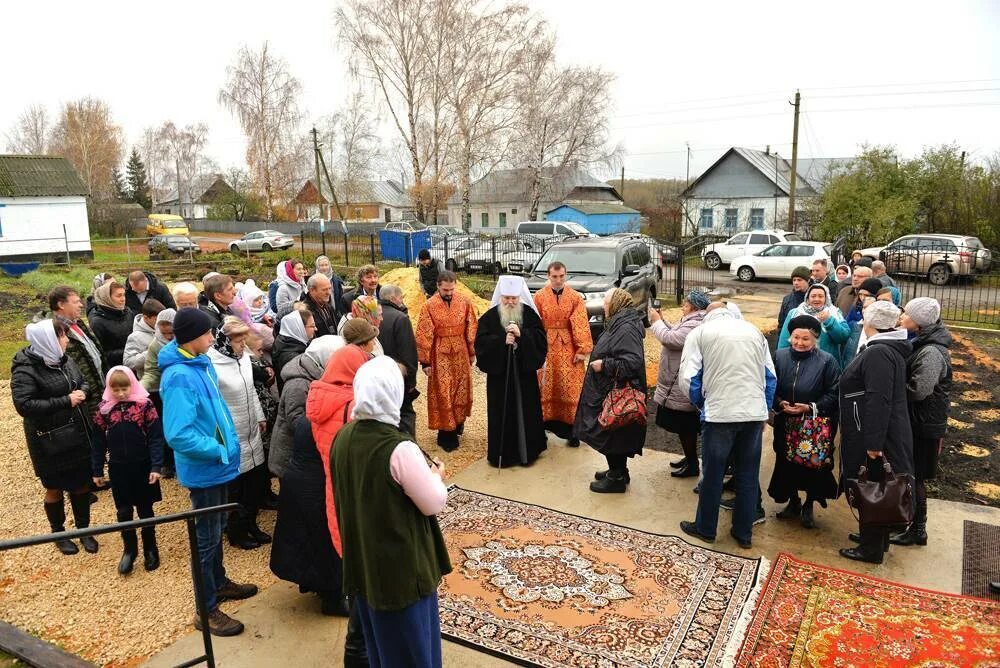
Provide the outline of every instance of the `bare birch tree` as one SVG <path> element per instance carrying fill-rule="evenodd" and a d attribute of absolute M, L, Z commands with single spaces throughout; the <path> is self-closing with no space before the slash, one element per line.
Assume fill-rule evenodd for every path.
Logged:
<path fill-rule="evenodd" d="M 439 185 L 447 172 L 453 125 L 448 112 L 447 98 L 446 57 L 447 41 L 455 37 L 449 32 L 455 0 L 349 0 L 337 11 L 336 20 L 341 41 L 349 47 L 352 71 L 372 81 L 380 98 L 409 153 L 414 182 L 410 191 L 419 220 L 423 221 L 447 199 Z"/>
<path fill-rule="evenodd" d="M 496 9 L 481 1 L 456 12 L 451 27 L 454 37 L 448 44 L 448 77 L 450 84 L 447 89 L 456 127 L 458 192 L 461 199 L 461 218 L 464 227 L 468 225 L 472 176 L 484 177 L 508 158 L 513 126 L 517 109 L 514 103 L 519 82 L 517 77 L 530 46 L 545 39 L 545 24 L 531 15 L 524 4 L 505 4 Z"/>
<path fill-rule="evenodd" d="M 287 193 L 298 173 L 297 151 L 302 140 L 298 135 L 300 117 L 298 98 L 301 91 L 300 82 L 289 72 L 285 61 L 271 53 L 268 43 L 264 43 L 258 51 L 245 46 L 238 52 L 234 64 L 227 68 L 227 79 L 217 98 L 239 121 L 248 141 L 247 162 L 264 197 L 267 220 L 274 220 L 275 199 Z"/>
<path fill-rule="evenodd" d="M 539 202 L 542 197 L 542 183 L 545 178 L 552 178 L 569 168 L 585 165 L 614 166 L 620 162 L 623 149 L 609 144 L 608 121 L 612 107 L 611 86 L 614 76 L 598 68 L 559 66 L 554 58 L 554 38 L 537 44 L 532 50 L 531 57 L 525 59 L 520 75 L 522 84 L 513 139 L 517 147 L 516 162 L 532 169 L 530 219 L 537 220 Z"/>
<path fill-rule="evenodd" d="M 383 162 L 381 140 L 378 134 L 378 119 L 362 91 L 358 90 L 351 95 L 345 108 L 332 115 L 322 118 L 317 125 L 322 152 L 334 183 L 339 201 L 349 216 L 350 204 L 365 201 L 373 195 L 367 181 L 373 178 Z"/>
<path fill-rule="evenodd" d="M 124 147 L 122 130 L 113 120 L 109 106 L 103 100 L 87 97 L 66 104 L 52 132 L 49 149 L 52 154 L 67 158 L 74 166 L 86 185 L 94 200 L 110 200 L 113 195 L 113 172 L 122 162 Z"/>
<path fill-rule="evenodd" d="M 19 115 L 18 119 L 7 134 L 7 144 L 6 149 L 9 153 L 35 155 L 44 155 L 47 151 L 48 146 L 49 122 L 48 114 L 43 106 L 35 104 L 29 106 Z"/>
<path fill-rule="evenodd" d="M 206 173 L 211 167 L 211 163 L 204 155 L 204 149 L 207 142 L 207 127 L 203 124 L 191 124 L 179 129 L 172 121 L 167 121 L 156 131 L 155 140 L 157 147 L 156 152 L 162 159 L 161 169 L 173 175 L 173 181 L 177 191 L 178 204 L 192 203 L 200 193 L 193 192 L 196 178 Z"/>

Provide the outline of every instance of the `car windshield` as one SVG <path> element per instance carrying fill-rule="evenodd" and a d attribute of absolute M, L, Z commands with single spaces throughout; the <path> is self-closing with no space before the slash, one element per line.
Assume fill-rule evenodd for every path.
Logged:
<path fill-rule="evenodd" d="M 539 261 L 537 273 L 544 274 L 546 267 L 553 262 L 557 261 L 561 262 L 566 266 L 568 274 L 578 274 L 611 275 L 616 274 L 616 254 L 614 248 L 582 248 L 578 246 L 557 246 L 548 250 Z"/>
<path fill-rule="evenodd" d="M 800 236 L 798 234 L 794 233 L 786 233 L 785 236 L 785 240 L 788 241 L 800 241 L 802 240 Z"/>
<path fill-rule="evenodd" d="M 574 223 L 564 223 L 567 228 L 571 230 L 575 234 L 581 234 L 586 235 L 590 232 L 584 227 L 578 224 Z"/>
<path fill-rule="evenodd" d="M 186 224 L 182 221 L 175 221 L 172 220 L 168 221 L 163 221 L 162 227 L 167 229 L 186 228 Z"/>

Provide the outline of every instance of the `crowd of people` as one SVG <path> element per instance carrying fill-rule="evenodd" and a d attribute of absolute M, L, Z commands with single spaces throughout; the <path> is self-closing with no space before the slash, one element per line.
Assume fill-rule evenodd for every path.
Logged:
<path fill-rule="evenodd" d="M 272 572 L 320 598 L 322 613 L 349 617 L 344 659 L 348 665 L 441 665 L 436 588 L 451 566 L 435 516 L 446 505 L 445 465 L 416 444 L 417 374 L 426 374 L 427 423 L 445 452 L 459 448 L 473 405 L 473 366 L 486 375 L 488 414 L 487 459 L 493 467 L 530 466 L 556 437 L 571 448 L 586 442 L 608 462 L 588 484 L 594 493 L 624 493 L 630 487 L 629 459 L 642 454 L 646 433 L 645 315 L 662 349 L 654 397 L 656 426 L 677 435 L 683 452 L 670 475 L 699 479 L 696 516 L 680 530 L 703 541 L 715 541 L 721 508 L 733 510 L 731 535 L 742 548 L 751 548 L 754 525 L 765 519 L 759 477 L 765 423 L 772 424 L 775 464 L 766 492 L 784 507 L 776 516 L 816 529 L 815 505 L 825 508 L 864 467 L 876 478 L 885 468 L 915 476 L 913 523 L 902 527 L 861 526 L 842 556 L 880 564 L 890 545 L 926 545 L 926 481 L 934 477 L 947 421 L 951 375 L 948 335 L 935 300 L 917 297 L 899 309 L 900 293 L 878 264 L 800 267 L 791 273 L 792 290 L 780 306 L 777 353 L 733 302 L 715 301 L 697 289 L 686 294 L 678 323 L 668 322 L 656 308 L 642 314 L 627 291 L 612 288 L 604 297 L 604 333 L 594 342 L 584 297 L 567 284 L 566 267 L 557 261 L 547 267 L 548 284 L 533 296 L 522 277 L 500 276 L 488 311 L 481 314 L 456 290 L 458 277 L 422 252 L 418 274 L 427 297 L 413 327 L 400 287 L 381 284 L 376 266 L 361 267 L 350 290 L 323 256 L 310 274 L 298 260 L 280 262 L 267 289 L 214 272 L 202 277 L 202 289 L 184 281 L 168 288 L 149 272 L 132 271 L 123 285 L 109 274 L 99 274 L 85 303 L 74 288 L 59 285 L 49 293 L 49 313 L 26 327 L 27 346 L 13 360 L 12 393 L 24 425 L 33 468 L 44 488 L 44 511 L 54 533 L 66 529 L 64 494 L 68 494 L 76 528 L 88 527 L 95 493 L 109 485 L 119 520 L 152 517 L 162 479 L 176 476 L 197 509 L 237 502 L 240 510 L 198 518 L 197 538 L 208 616 L 193 620 L 218 635 L 239 635 L 244 625 L 218 608 L 219 601 L 252 597 L 258 588 L 227 578 L 222 543 L 248 551 L 270 543 Z M 124 531 L 119 574 L 130 574 L 138 557 L 138 535 Z M 161 562 L 153 528 L 141 530 L 144 569 L 154 571 Z M 260 528 L 259 513 L 278 510 L 273 537 Z M 65 555 L 79 552 L 76 543 L 63 539 L 55 545 Z M 100 549 L 94 537 L 79 541 L 88 553 Z"/>

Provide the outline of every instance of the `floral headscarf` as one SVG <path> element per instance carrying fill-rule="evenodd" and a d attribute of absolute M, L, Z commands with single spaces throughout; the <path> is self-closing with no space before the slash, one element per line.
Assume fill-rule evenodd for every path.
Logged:
<path fill-rule="evenodd" d="M 375 327 L 378 328 L 382 321 L 382 312 L 381 307 L 374 296 L 363 295 L 356 298 L 352 303 L 352 316 L 356 318 L 361 318 L 366 320 Z"/>
<path fill-rule="evenodd" d="M 830 292 L 826 285 L 819 283 L 809 285 L 806 292 L 806 296 L 801 306 L 802 312 L 808 315 L 815 315 L 833 306 L 830 295 Z M 815 308 L 809 304 L 809 294 L 815 290 L 822 290 L 825 295 L 825 302 L 823 306 L 819 308 Z"/>
<path fill-rule="evenodd" d="M 607 317 L 609 320 L 625 309 L 634 306 L 634 302 L 630 294 L 626 291 L 617 287 L 613 292 L 609 301 Z"/>

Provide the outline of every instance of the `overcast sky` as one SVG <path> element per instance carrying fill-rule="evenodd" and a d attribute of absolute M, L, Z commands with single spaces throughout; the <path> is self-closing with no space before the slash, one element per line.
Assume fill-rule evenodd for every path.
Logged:
<path fill-rule="evenodd" d="M 915 155 L 925 146 L 955 141 L 975 159 L 1000 150 L 1000 3 L 992 0 L 798 2 L 665 2 L 657 0 L 527 0 L 558 32 L 558 53 L 563 62 L 600 66 L 616 74 L 611 134 L 626 150 L 627 177 L 685 177 L 687 141 L 692 148 L 691 175 L 696 176 L 729 146 L 772 147 L 784 156 L 791 156 L 792 114 L 788 103 L 797 87 L 803 96 L 799 152 L 802 157 L 853 156 L 861 143 L 896 144 L 905 155 Z M 239 46 L 268 40 L 303 84 L 302 105 L 310 121 L 335 111 L 351 87 L 333 24 L 335 3 L 295 0 L 133 2 L 115 1 L 92 3 L 37 0 L 4 4 L 0 59 L 5 68 L 0 82 L 0 132 L 7 131 L 25 105 L 42 103 L 54 113 L 62 102 L 90 94 L 108 101 L 129 142 L 137 141 L 143 129 L 169 119 L 179 124 L 202 121 L 209 126 L 209 154 L 223 167 L 242 164 L 245 145 L 238 125 L 216 101 L 227 68 Z"/>

